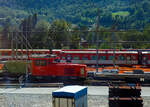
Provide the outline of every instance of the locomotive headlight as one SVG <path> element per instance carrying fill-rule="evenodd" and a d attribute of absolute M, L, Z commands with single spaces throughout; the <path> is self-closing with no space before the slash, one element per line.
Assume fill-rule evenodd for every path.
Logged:
<path fill-rule="evenodd" d="M 80 74 L 83 75 L 84 75 L 84 68 L 81 68 L 80 70 Z"/>

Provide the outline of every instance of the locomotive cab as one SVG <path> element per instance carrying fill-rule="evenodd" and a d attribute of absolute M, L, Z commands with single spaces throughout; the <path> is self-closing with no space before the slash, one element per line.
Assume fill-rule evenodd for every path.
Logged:
<path fill-rule="evenodd" d="M 85 80 L 86 76 L 86 65 L 80 64 L 63 63 L 60 63 L 60 58 L 54 55 L 50 55 L 50 56 L 41 57 L 31 58 L 32 62 L 32 76 L 38 76 L 51 78 L 52 77 L 63 78 L 79 79 L 84 78 Z"/>

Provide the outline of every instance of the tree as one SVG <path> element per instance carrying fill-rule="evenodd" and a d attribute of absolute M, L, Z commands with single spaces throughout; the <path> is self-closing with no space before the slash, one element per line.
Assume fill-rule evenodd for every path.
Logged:
<path fill-rule="evenodd" d="M 11 21 L 10 17 L 7 17 L 5 21 L 4 26 L 2 31 L 4 36 L 7 36 L 8 38 L 8 35 L 10 32 Z"/>
<path fill-rule="evenodd" d="M 69 35 L 69 24 L 64 20 L 57 20 L 53 21 L 50 27 L 49 32 L 49 39 L 50 37 L 52 41 L 54 41 L 53 45 L 54 45 L 55 48 L 59 49 L 66 45 L 69 45 L 66 43 L 68 43 L 70 38 Z"/>
<path fill-rule="evenodd" d="M 33 48 L 37 48 L 39 49 L 46 48 L 50 48 L 48 47 L 46 42 L 47 42 L 49 27 L 50 26 L 49 23 L 43 20 L 40 20 L 36 25 L 34 31 L 33 29 L 34 32 L 31 36 L 31 40 L 30 40 L 32 44 Z"/>
<path fill-rule="evenodd" d="M 32 32 L 32 31 L 35 27 L 37 22 L 37 14 L 32 15 L 34 16 L 30 15 L 22 21 L 19 27 L 21 31 L 22 31 L 24 35 L 29 37 L 30 39 L 30 36 Z"/>

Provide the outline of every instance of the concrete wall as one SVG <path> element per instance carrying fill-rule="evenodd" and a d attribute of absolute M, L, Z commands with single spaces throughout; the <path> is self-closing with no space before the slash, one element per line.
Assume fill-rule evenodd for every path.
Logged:
<path fill-rule="evenodd" d="M 0 89 L 0 107 L 52 107 L 52 97 L 51 93 L 55 90 L 59 89 L 57 88 L 20 88 L 16 89 L 6 88 L 7 89 L 3 88 L 5 89 Z M 108 107 L 108 88 L 106 87 L 88 87 L 88 107 Z M 144 107 L 150 107 L 150 88 L 148 87 L 143 87 L 142 90 L 142 94 L 144 102 Z"/>
<path fill-rule="evenodd" d="M 10 93 L 8 94 L 0 94 L 0 105 L 1 105 L 0 107 L 52 107 L 52 96 L 47 94 L 13 94 L 15 93 L 11 94 Z M 88 96 L 88 107 L 108 107 L 108 103 L 107 96 L 90 96 L 92 95 Z"/>

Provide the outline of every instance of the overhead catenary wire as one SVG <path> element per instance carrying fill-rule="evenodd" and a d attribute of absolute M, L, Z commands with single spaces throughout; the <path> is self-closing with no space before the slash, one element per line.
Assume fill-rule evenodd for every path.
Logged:
<path fill-rule="evenodd" d="M 109 30 L 60 30 L 62 31 L 58 30 L 59 31 L 55 30 L 52 30 L 54 34 L 55 31 L 55 33 L 60 32 L 60 33 L 63 32 L 134 32 L 132 33 L 141 32 L 146 31 L 150 31 L 150 30 L 139 30 L 135 29 L 121 30 L 111 30 L 107 29 Z M 25 32 L 30 33 L 47 33 L 44 31 L 17 31 L 19 33 Z M 16 33 L 16 31 L 10 31 L 8 32 L 3 31 L 1 32 L 0 33 L 0 34 L 7 33 Z M 49 31 L 49 33 L 50 33 L 50 32 Z M 135 31 L 136 31 L 136 32 L 135 32 Z"/>

